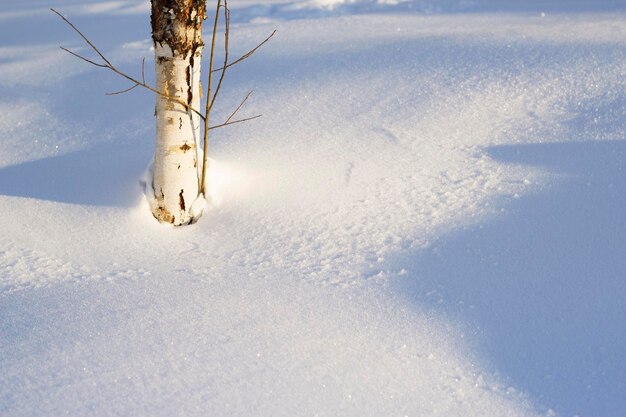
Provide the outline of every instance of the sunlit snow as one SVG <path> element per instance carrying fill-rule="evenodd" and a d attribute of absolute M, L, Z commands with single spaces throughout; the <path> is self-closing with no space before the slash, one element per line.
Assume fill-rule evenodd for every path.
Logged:
<path fill-rule="evenodd" d="M 123 416 L 618 416 L 626 411 L 626 90 L 626 5 L 619 1 L 407 0 L 232 0 L 232 55 L 241 55 L 277 28 L 277 37 L 228 74 L 215 120 L 226 118 L 250 89 L 255 92 L 241 113 L 262 118 L 211 133 L 209 202 L 199 223 L 182 229 L 158 225 L 149 212 L 140 184 L 154 151 L 154 97 L 142 90 L 111 97 L 103 94 L 128 87 L 123 80 L 63 53 L 59 45 L 89 53 L 77 36 L 47 9 L 60 9 L 124 70 L 139 76 L 143 57 L 152 59 L 147 1 L 28 0 L 0 5 L 0 416 L 116 415 Z"/>

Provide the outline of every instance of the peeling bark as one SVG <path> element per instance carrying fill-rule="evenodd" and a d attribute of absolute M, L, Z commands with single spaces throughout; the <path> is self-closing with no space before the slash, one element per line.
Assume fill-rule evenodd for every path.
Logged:
<path fill-rule="evenodd" d="M 153 40 L 155 44 L 168 45 L 175 53 L 183 56 L 195 51 L 203 46 L 201 34 L 202 23 L 206 16 L 206 0 L 152 0 L 152 10 L 151 19 Z"/>
<path fill-rule="evenodd" d="M 200 123 L 199 117 L 181 105 L 157 95 L 156 104 L 156 133 L 157 139 L 154 163 L 153 180 L 153 190 L 159 190 L 155 195 L 152 212 L 158 221 L 181 225 L 191 223 L 195 220 L 189 210 L 198 193 L 197 145 L 199 141 Z M 202 22 L 205 18 L 205 0 L 152 0 L 152 26 L 156 68 L 156 88 L 187 103 L 194 108 L 200 108 L 200 66 L 203 43 L 201 34 Z M 190 203 L 186 205 L 184 195 Z"/>

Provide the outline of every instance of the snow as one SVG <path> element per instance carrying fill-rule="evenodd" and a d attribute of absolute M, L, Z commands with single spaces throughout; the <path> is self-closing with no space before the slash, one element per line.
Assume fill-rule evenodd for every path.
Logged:
<path fill-rule="evenodd" d="M 127 72 L 140 73 L 142 57 L 152 57 L 146 2 L 70 0 L 61 5 L 30 0 L 0 6 L 0 305 L 0 415 L 301 416 L 616 416 L 626 411 L 626 283 L 626 187 L 624 167 L 626 156 L 626 5 L 617 1 L 367 1 L 233 1 L 233 56 L 245 52 L 276 28 L 278 37 L 228 75 L 216 121 L 226 117 L 251 88 L 254 92 L 242 115 L 264 114 L 259 120 L 215 131 L 211 140 L 211 201 L 199 223 L 185 228 L 163 227 L 152 220 L 139 183 L 154 150 L 154 97 L 140 91 L 108 98 L 101 93 L 126 88 L 121 79 L 63 54 L 58 45 L 81 48 L 80 40 L 45 7 L 58 7 Z"/>

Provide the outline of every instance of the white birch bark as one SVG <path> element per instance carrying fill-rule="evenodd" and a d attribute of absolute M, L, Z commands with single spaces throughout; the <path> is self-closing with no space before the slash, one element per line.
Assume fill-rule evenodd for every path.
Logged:
<path fill-rule="evenodd" d="M 153 166 L 152 188 L 154 193 L 154 198 L 149 198 L 152 212 L 157 220 L 175 225 L 189 224 L 197 220 L 191 210 L 193 204 L 198 197 L 199 190 L 198 169 L 198 146 L 200 139 L 200 117 L 181 104 L 161 96 L 156 97 L 156 147 Z M 201 34 L 202 21 L 205 16 L 204 0 L 152 0 L 152 25 L 156 67 L 156 89 L 185 103 L 195 109 L 199 109 L 201 92 L 200 81 L 200 67 L 203 44 Z"/>
<path fill-rule="evenodd" d="M 153 213 L 159 221 L 180 225 L 189 223 L 194 220 L 190 212 L 191 206 L 198 196 L 198 158 L 197 149 L 200 136 L 200 121 L 198 115 L 187 110 L 182 105 L 162 97 L 157 97 L 156 110 L 156 146 L 153 169 L 153 178 L 154 202 Z M 201 54 L 200 50 L 192 51 L 185 57 L 175 56 L 169 47 L 156 45 L 155 49 L 156 59 L 156 84 L 158 89 L 187 103 L 191 88 L 191 106 L 196 109 L 200 109 L 200 68 Z"/>

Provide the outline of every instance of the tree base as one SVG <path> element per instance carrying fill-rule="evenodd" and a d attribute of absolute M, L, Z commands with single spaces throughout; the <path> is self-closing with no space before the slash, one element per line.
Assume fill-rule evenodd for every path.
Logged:
<path fill-rule="evenodd" d="M 193 201 L 185 211 L 175 216 L 166 209 L 163 204 L 163 200 L 156 195 L 153 185 L 153 164 L 150 164 L 140 183 L 142 187 L 151 212 L 153 216 L 159 223 L 166 224 L 170 224 L 174 226 L 181 226 L 193 224 L 199 220 L 208 204 L 208 202 L 203 194 L 199 194 Z"/>

